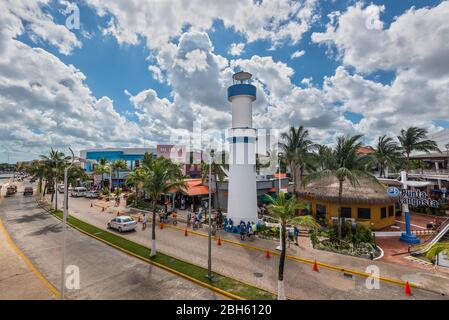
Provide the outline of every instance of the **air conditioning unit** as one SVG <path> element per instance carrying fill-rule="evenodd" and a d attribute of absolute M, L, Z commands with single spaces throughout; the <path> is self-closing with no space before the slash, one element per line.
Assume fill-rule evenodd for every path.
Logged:
<path fill-rule="evenodd" d="M 356 224 L 356 220 L 353 218 L 341 218 L 342 220 L 342 222 L 350 222 L 354 224 L 355 222 Z M 334 223 L 338 223 L 338 217 L 331 217 L 331 222 Z"/>

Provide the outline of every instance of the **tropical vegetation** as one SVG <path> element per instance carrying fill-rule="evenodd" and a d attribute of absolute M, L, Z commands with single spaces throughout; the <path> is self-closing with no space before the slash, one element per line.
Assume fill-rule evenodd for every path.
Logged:
<path fill-rule="evenodd" d="M 303 209 L 307 206 L 295 197 L 286 198 L 285 193 L 280 193 L 278 197 L 275 198 L 268 196 L 271 203 L 268 207 L 272 216 L 279 221 L 281 230 L 281 253 L 279 262 L 278 277 L 278 300 L 286 300 L 284 285 L 284 272 L 286 252 L 286 229 L 287 225 L 298 225 L 313 229 L 319 228 L 319 225 L 311 215 L 298 216 L 295 214 L 297 210 Z"/>

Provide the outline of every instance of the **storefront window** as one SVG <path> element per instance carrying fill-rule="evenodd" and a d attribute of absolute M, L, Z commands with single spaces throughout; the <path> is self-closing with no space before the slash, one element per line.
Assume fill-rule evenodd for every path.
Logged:
<path fill-rule="evenodd" d="M 351 208 L 349 207 L 342 207 L 341 210 L 341 217 L 344 218 L 352 218 Z"/>
<path fill-rule="evenodd" d="M 394 206 L 390 206 L 388 207 L 388 211 L 389 217 L 390 217 L 394 216 Z"/>
<path fill-rule="evenodd" d="M 318 220 L 327 218 L 326 217 L 326 207 L 325 205 L 317 204 L 316 207 L 317 218 Z"/>
<path fill-rule="evenodd" d="M 382 207 L 381 210 L 381 219 L 383 219 L 387 217 L 387 209 L 386 207 Z"/>
<path fill-rule="evenodd" d="M 359 219 L 371 219 L 371 209 L 369 208 L 358 208 L 358 215 L 357 215 Z"/>

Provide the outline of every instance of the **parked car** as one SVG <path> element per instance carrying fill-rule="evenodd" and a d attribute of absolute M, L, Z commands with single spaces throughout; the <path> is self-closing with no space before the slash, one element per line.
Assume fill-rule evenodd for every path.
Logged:
<path fill-rule="evenodd" d="M 59 184 L 57 188 L 59 193 L 64 193 L 65 188 L 64 184 Z"/>
<path fill-rule="evenodd" d="M 115 229 L 120 232 L 133 230 L 137 228 L 137 223 L 134 219 L 129 216 L 119 216 L 114 218 L 107 224 L 108 229 L 109 228 Z"/>
<path fill-rule="evenodd" d="M 71 192 L 71 196 L 74 197 L 84 197 L 87 191 L 88 190 L 84 187 L 75 187 Z"/>
<path fill-rule="evenodd" d="M 15 185 L 11 185 L 10 188 L 12 188 L 13 192 L 16 193 L 17 193 L 17 186 Z"/>
<path fill-rule="evenodd" d="M 33 188 L 31 187 L 25 187 L 23 193 L 24 196 L 33 195 Z"/>
<path fill-rule="evenodd" d="M 98 198 L 100 194 L 99 193 L 99 192 L 95 190 L 90 190 L 92 191 L 87 191 L 85 195 L 86 199 L 87 198 L 95 199 Z"/>
<path fill-rule="evenodd" d="M 12 186 L 8 186 L 10 187 L 7 187 L 6 195 L 4 196 L 8 197 L 14 195 L 16 193 L 14 188 Z"/>
<path fill-rule="evenodd" d="M 51 184 L 51 186 L 47 186 L 47 194 L 51 194 L 54 193 L 54 188 Z"/>
<path fill-rule="evenodd" d="M 29 181 L 31 183 L 32 183 L 36 182 L 36 178 L 32 177 Z"/>

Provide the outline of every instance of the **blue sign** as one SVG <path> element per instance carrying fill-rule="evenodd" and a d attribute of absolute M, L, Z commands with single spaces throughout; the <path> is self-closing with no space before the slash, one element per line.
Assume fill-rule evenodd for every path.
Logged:
<path fill-rule="evenodd" d="M 400 193 L 400 190 L 398 188 L 394 187 L 389 187 L 388 186 L 387 191 L 388 196 L 393 197 L 398 197 Z"/>

